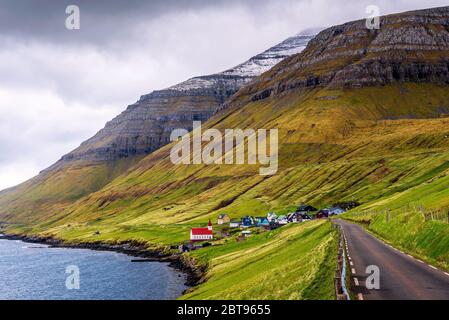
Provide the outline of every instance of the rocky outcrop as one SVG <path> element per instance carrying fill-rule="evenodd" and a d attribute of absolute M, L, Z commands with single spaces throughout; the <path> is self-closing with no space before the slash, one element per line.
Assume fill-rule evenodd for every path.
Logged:
<path fill-rule="evenodd" d="M 98 161 L 109 161 L 136 155 L 147 154 L 161 147 L 169 142 L 170 134 L 176 128 L 192 129 L 192 121 L 197 120 L 205 121 L 210 118 L 216 109 L 243 86 L 287 57 L 303 50 L 313 35 L 306 34 L 294 36 L 239 65 L 223 72 L 217 74 L 193 78 L 177 85 L 142 96 L 139 101 L 131 105 L 123 112 L 110 122 L 93 137 L 81 144 L 81 146 L 72 152 L 62 157 L 56 166 L 77 160 Z"/>
<path fill-rule="evenodd" d="M 323 31 L 310 41 L 307 48 L 301 53 L 287 59 L 247 88 L 246 93 L 250 93 L 253 101 L 264 99 L 287 90 L 298 88 L 323 87 L 336 88 L 358 88 L 366 86 L 386 85 L 395 82 L 407 82 L 449 84 L 449 7 L 437 8 L 403 13 L 381 17 L 379 30 L 369 30 L 365 24 L 365 20 L 356 21 L 329 28 Z"/>

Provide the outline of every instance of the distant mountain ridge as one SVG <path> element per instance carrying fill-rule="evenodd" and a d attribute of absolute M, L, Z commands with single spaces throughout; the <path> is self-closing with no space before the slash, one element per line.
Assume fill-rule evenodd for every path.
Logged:
<path fill-rule="evenodd" d="M 149 153 L 168 143 L 170 134 L 176 128 L 192 129 L 192 122 L 196 120 L 205 121 L 211 117 L 217 108 L 242 87 L 250 82 L 256 77 L 265 72 L 284 59 L 302 51 L 314 35 L 299 35 L 290 38 L 237 66 L 220 73 L 192 78 L 186 81 L 163 90 L 155 91 L 141 97 L 139 101 L 131 105 L 123 112 L 111 121 L 93 137 L 82 143 L 81 146 L 67 155 L 63 156 L 58 165 L 64 162 L 78 160 L 103 161 L 109 161 L 136 155 Z"/>

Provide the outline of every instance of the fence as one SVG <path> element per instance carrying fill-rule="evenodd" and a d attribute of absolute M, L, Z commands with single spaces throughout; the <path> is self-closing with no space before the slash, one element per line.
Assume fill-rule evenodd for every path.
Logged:
<path fill-rule="evenodd" d="M 335 225 L 333 226 L 337 229 L 339 233 L 339 243 L 337 263 L 335 275 L 334 280 L 335 291 L 335 295 L 337 300 L 350 300 L 350 296 L 346 287 L 347 263 L 346 261 L 345 240 L 341 226 Z"/>
<path fill-rule="evenodd" d="M 449 223 L 449 207 L 434 208 L 426 209 L 423 205 L 419 204 L 410 204 L 406 206 L 399 209 L 389 210 L 391 209 L 374 210 L 360 211 L 362 212 L 352 213 L 353 216 L 364 216 L 368 217 L 371 215 L 376 215 L 374 216 L 383 215 L 385 218 L 386 222 L 388 222 L 396 215 L 400 214 L 413 213 L 422 215 L 425 221 L 439 221 Z"/>

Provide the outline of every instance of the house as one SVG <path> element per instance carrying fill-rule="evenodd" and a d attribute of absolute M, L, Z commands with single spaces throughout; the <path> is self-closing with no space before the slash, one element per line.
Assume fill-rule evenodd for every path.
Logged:
<path fill-rule="evenodd" d="M 218 216 L 217 223 L 218 225 L 222 225 L 226 223 L 229 223 L 230 221 L 230 217 L 226 214 L 221 214 Z"/>
<path fill-rule="evenodd" d="M 346 211 L 339 207 L 333 207 L 329 209 L 329 215 L 339 215 L 345 213 Z"/>
<path fill-rule="evenodd" d="M 284 225 L 288 224 L 288 220 L 286 216 L 284 215 L 282 215 L 277 218 L 277 223 L 280 225 Z"/>
<path fill-rule="evenodd" d="M 245 237 L 245 238 L 250 236 L 251 235 L 251 231 L 249 230 L 243 230 L 242 232 L 242 236 Z"/>
<path fill-rule="evenodd" d="M 356 201 L 350 201 L 348 202 L 341 202 L 333 204 L 332 207 L 337 208 L 337 207 L 342 209 L 346 211 L 353 209 L 361 205 L 360 204 L 360 203 Z"/>
<path fill-rule="evenodd" d="M 263 227 L 268 227 L 270 223 L 267 217 L 256 217 L 256 226 Z"/>
<path fill-rule="evenodd" d="M 312 206 L 308 205 L 302 205 L 297 208 L 296 212 L 301 213 L 308 213 L 317 211 L 318 209 Z"/>
<path fill-rule="evenodd" d="M 190 234 L 190 241 L 193 242 L 199 242 L 203 241 L 212 240 L 213 238 L 212 222 L 209 219 L 208 227 L 206 228 L 192 228 Z"/>
<path fill-rule="evenodd" d="M 273 220 L 269 222 L 269 225 L 267 229 L 269 230 L 273 230 L 278 228 L 279 226 L 279 224 L 275 221 Z"/>
<path fill-rule="evenodd" d="M 329 216 L 329 209 L 323 209 L 318 211 L 315 217 L 317 218 L 315 219 L 321 219 L 330 217 Z"/>
<path fill-rule="evenodd" d="M 269 222 L 276 221 L 277 217 L 278 216 L 274 213 L 268 213 L 267 218 Z"/>
<path fill-rule="evenodd" d="M 246 216 L 242 218 L 241 222 L 241 226 L 245 228 L 246 228 L 250 227 L 254 225 L 254 218 L 249 216 Z"/>
<path fill-rule="evenodd" d="M 288 222 L 290 223 L 297 222 L 302 222 L 302 219 L 300 214 L 295 212 L 296 213 L 288 213 L 286 217 Z"/>
<path fill-rule="evenodd" d="M 296 220 L 299 215 L 298 213 L 294 212 L 289 212 L 291 213 L 287 213 L 287 220 L 289 223 L 296 222 L 298 221 Z"/>
<path fill-rule="evenodd" d="M 230 222 L 230 228 L 236 228 L 240 227 L 240 222 L 238 221 L 233 220 L 231 221 Z"/>
<path fill-rule="evenodd" d="M 312 220 L 312 217 L 306 213 L 302 213 L 300 214 L 301 216 L 303 221 L 306 220 Z"/>

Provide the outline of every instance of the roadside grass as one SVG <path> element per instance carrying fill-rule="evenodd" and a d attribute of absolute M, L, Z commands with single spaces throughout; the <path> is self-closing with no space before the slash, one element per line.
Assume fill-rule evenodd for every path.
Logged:
<path fill-rule="evenodd" d="M 348 213 L 342 216 L 342 218 L 356 222 L 360 222 L 370 231 L 392 245 L 410 254 L 444 270 L 449 271 L 449 223 L 442 221 L 427 220 L 422 212 L 412 210 L 407 212 L 393 211 L 388 214 L 381 212 L 374 212 Z"/>
<path fill-rule="evenodd" d="M 337 233 L 328 221 L 312 221 L 299 224 L 294 224 L 286 226 L 271 232 L 267 232 L 252 236 L 245 241 L 239 243 L 231 241 L 222 245 L 204 248 L 190 253 L 191 257 L 204 263 L 208 263 L 207 281 L 194 288 L 180 299 L 228 299 L 232 300 L 245 299 L 334 299 L 334 270 L 336 263 L 337 239 Z"/>

